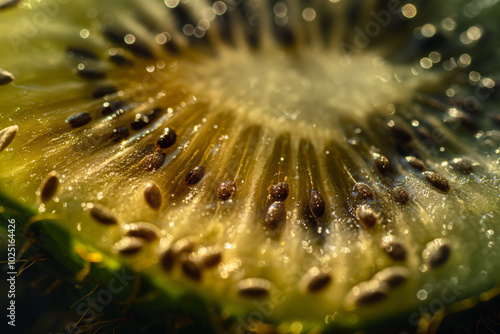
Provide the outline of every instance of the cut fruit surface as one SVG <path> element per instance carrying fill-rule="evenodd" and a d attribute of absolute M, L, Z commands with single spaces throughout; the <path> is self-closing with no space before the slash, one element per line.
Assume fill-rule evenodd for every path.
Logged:
<path fill-rule="evenodd" d="M 35 243 L 61 261 L 57 251 L 69 251 L 64 264 L 79 279 L 104 279 L 98 273 L 115 271 L 123 265 L 152 284 L 140 294 L 159 297 L 146 303 L 150 309 L 183 309 L 197 318 L 214 311 L 222 319 L 232 319 L 231 332 L 254 323 L 247 315 L 258 313 L 260 321 L 298 332 L 312 328 L 369 328 L 402 316 L 413 327 L 421 317 L 420 308 L 432 313 L 495 288 L 500 278 L 500 124 L 498 120 L 498 28 L 495 19 L 500 7 L 496 3 L 416 1 L 395 5 L 393 1 L 337 1 L 308 3 L 300 1 L 129 1 L 102 2 L 22 1 L 16 6 L 0 11 L 1 44 L 7 47 L 0 57 L 0 67 L 10 75 L 0 87 L 1 112 L 0 117 L 0 204 L 7 211 L 29 216 L 31 226 L 45 219 L 56 221 L 41 227 L 47 238 Z M 71 250 L 56 249 L 46 243 L 61 236 L 47 228 L 52 224 L 69 235 Z M 185 310 L 182 299 L 193 294 L 201 306 Z M 100 256 L 82 256 L 81 246 Z"/>

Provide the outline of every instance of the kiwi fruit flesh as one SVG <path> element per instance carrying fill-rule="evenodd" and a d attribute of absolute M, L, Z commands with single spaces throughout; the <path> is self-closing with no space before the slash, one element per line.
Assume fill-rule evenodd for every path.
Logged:
<path fill-rule="evenodd" d="M 140 288 L 129 286 L 119 294 L 135 309 L 156 318 L 171 309 L 182 310 L 197 319 L 217 317 L 229 332 L 257 331 L 264 322 L 285 333 L 315 330 L 380 328 L 399 318 L 416 327 L 424 314 L 433 314 L 495 293 L 500 277 L 498 227 L 500 220 L 500 124 L 498 111 L 497 4 L 461 1 L 314 1 L 123 1 L 72 3 L 62 1 L 20 1 L 0 8 L 3 53 L 0 57 L 0 148 L 0 202 L 4 215 L 15 215 L 27 238 L 72 274 L 76 281 L 93 280 L 104 286 L 121 269 L 131 273 Z"/>

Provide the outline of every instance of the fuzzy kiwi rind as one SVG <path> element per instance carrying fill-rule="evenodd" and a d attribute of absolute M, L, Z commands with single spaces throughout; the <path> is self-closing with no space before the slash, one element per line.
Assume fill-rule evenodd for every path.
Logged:
<path fill-rule="evenodd" d="M 83 127 L 87 125 L 88 117 L 87 119 L 85 115 L 81 116 L 76 112 L 70 114 L 64 111 L 63 112 L 64 114 L 70 116 L 78 115 L 78 117 L 76 118 L 69 119 L 69 124 L 72 128 L 74 124 L 76 128 Z M 310 159 L 314 165 L 315 153 L 311 154 L 311 143 L 306 140 L 300 143 L 299 147 L 301 151 L 302 156 L 306 159 Z M 449 187 L 443 185 L 443 182 L 437 177 L 433 177 L 431 174 L 428 178 L 426 173 L 425 178 L 429 181 L 430 185 L 437 189 L 439 191 L 446 193 Z M 275 145 L 277 151 L 276 156 L 280 155 L 279 154 L 280 145 L 282 145 L 281 147 L 285 147 L 290 146 L 290 141 L 286 134 L 281 137 L 277 138 L 276 142 L 281 144 L 279 145 Z M 80 72 L 79 75 L 86 79 L 98 79 L 102 75 L 98 72 Z M 403 130 L 395 130 L 399 128 L 394 128 L 395 137 L 403 142 L 408 141 L 407 133 Z M 63 80 L 60 78 L 56 79 L 52 77 L 50 71 L 45 72 L 39 68 L 36 70 L 40 72 L 33 72 L 38 74 L 41 76 L 45 75 L 49 83 L 53 80 L 55 83 L 58 80 Z M 62 78 L 67 78 L 69 83 L 74 81 L 73 73 L 70 74 L 71 71 L 65 71 L 69 69 L 74 70 L 68 66 L 68 69 L 62 70 L 56 73 L 62 74 Z M 474 295 L 482 289 L 486 289 L 490 287 L 494 283 L 490 281 L 490 286 L 482 285 L 477 291 L 471 290 L 466 294 L 461 295 L 460 298 L 465 298 L 469 295 Z M 251 128 L 245 133 L 249 136 L 245 137 L 243 133 L 242 138 L 252 138 L 262 130 L 254 129 Z M 16 80 L 15 78 L 14 84 L 21 84 L 30 82 L 23 76 L 16 75 Z M 492 68 L 496 69 L 494 60 L 490 58 L 482 56 L 486 58 L 483 66 L 487 69 L 489 64 L 493 63 Z M 261 196 L 262 200 L 263 201 L 259 204 L 265 208 L 262 209 L 263 213 L 264 217 L 266 212 L 265 206 L 267 205 L 267 201 L 266 196 Z M 374 117 L 373 121 L 374 127 L 380 126 L 380 129 L 385 129 L 382 125 L 381 120 Z M 31 100 L 37 101 L 36 99 L 27 99 L 28 103 L 23 106 L 24 101 L 19 101 L 22 108 L 27 108 L 34 102 Z M 101 45 L 108 43 L 104 40 L 100 40 L 95 44 L 100 44 L 91 46 L 91 48 L 95 48 L 95 50 L 99 50 Z M 47 170 L 36 175 L 36 179 L 40 181 L 46 176 L 41 174 L 48 174 L 51 170 Z M 393 61 L 399 61 L 404 63 L 406 61 L 403 56 L 401 60 L 397 58 L 402 54 L 395 52 L 393 54 L 394 58 Z M 193 182 L 198 180 L 199 173 L 195 173 L 196 179 L 189 178 L 188 184 L 194 186 L 198 182 Z M 145 57 L 149 57 L 148 53 L 141 52 L 141 49 L 130 50 L 140 55 L 138 56 Z M 38 39 L 37 39 L 28 44 L 26 48 L 32 48 L 37 49 Z M 448 149 L 452 152 L 461 152 L 460 147 L 455 146 Z M 85 143 L 81 143 L 75 142 L 75 148 L 85 148 Z M 85 106 L 84 110 L 87 110 L 89 108 L 93 108 L 97 103 L 90 103 Z M 492 208 L 493 212 L 493 219 L 498 218 L 497 208 Z M 381 172 L 382 176 L 386 169 L 383 165 L 379 165 L 383 167 L 377 167 L 379 172 Z M 386 134 L 386 130 L 382 130 L 378 133 L 375 129 L 375 134 L 382 136 Z M 142 60 L 134 58 L 131 54 L 127 53 L 127 57 L 128 56 L 135 61 L 140 63 Z M 48 33 L 43 30 L 40 31 L 41 36 L 44 36 L 44 34 L 52 34 L 54 31 L 49 31 Z M 59 101 L 58 99 L 62 97 L 62 93 L 59 97 L 56 92 L 54 95 L 54 99 Z M 263 194 L 267 194 L 267 190 L 265 186 L 260 190 Z M 480 124 L 484 124 L 485 121 L 479 118 L 474 119 L 480 123 Z M 320 187 L 319 192 L 324 194 L 325 190 L 320 188 L 327 186 L 323 184 Z M 470 217 L 474 218 L 475 210 L 469 211 Z M 474 57 L 481 57 L 481 53 L 474 53 L 471 51 Z M 470 144 L 472 141 L 471 137 L 465 140 L 466 144 Z M 342 319 L 337 321 L 332 325 L 334 326 L 337 324 L 342 324 Z M 112 31 L 106 31 L 107 35 L 113 37 Z M 9 55 L 5 55 L 5 60 L 8 64 Z M 110 70 L 110 77 L 112 77 L 115 69 Z M 303 173 L 307 172 L 307 168 L 303 168 L 300 172 Z M 286 163 L 284 163 L 282 168 L 286 171 L 287 167 Z M 313 171 L 311 176 L 314 177 L 319 176 Z M 11 12 L 6 12 L 6 15 L 16 15 Z M 487 53 L 489 49 L 487 48 L 488 44 L 486 44 L 485 49 L 485 53 Z M 12 86 L 6 86 L 7 88 L 3 91 L 8 93 L 8 87 L 14 87 Z M 493 166 L 489 164 L 485 164 L 487 169 Z M 80 92 L 75 92 L 74 96 L 79 96 Z M 460 129 L 461 133 L 464 131 L 469 131 L 466 129 Z M 272 163 L 271 161 L 267 167 L 272 167 Z M 86 101 L 86 98 L 81 98 L 80 102 L 81 101 Z M 215 198 L 216 191 L 213 191 L 213 197 Z M 329 198 L 325 198 L 327 206 Z M 79 21 L 74 17 L 71 19 L 75 19 L 75 23 Z M 64 55 L 59 60 L 63 62 Z M 284 204 L 286 205 L 291 202 L 289 200 Z M 332 143 L 332 147 L 335 147 L 336 143 Z M 412 52 L 409 56 L 415 56 Z M 19 136 L 17 140 L 24 138 Z M 303 206 L 306 208 L 309 206 L 307 204 Z M 83 89 L 81 90 L 87 92 L 87 89 Z M 476 59 L 482 60 L 484 59 L 478 58 L 473 58 Z M 57 105 L 50 108 L 57 108 Z M 14 143 L 13 147 L 19 144 Z M 86 240 L 87 243 L 92 241 L 90 240 Z M 6 122 L 6 126 L 11 124 Z M 376 174 L 378 178 L 380 178 L 380 175 Z M 304 186 L 307 187 L 306 183 L 303 183 Z M 494 261 L 494 257 L 491 257 L 492 261 Z M 310 220 L 312 222 L 314 221 L 311 217 Z M 159 160 L 155 158 L 154 162 Z M 454 252 L 456 249 L 455 247 L 452 251 Z M 76 129 L 75 133 L 80 130 Z M 494 175 L 495 170 L 492 170 L 492 171 Z M 144 153 L 148 153 L 147 149 Z M 3 152 L 9 154 L 11 152 Z M 484 166 L 480 166 L 477 168 L 481 168 Z M 350 326 L 349 322 L 346 326 Z M 201 48 L 205 47 L 202 44 Z M 483 171 L 487 174 L 488 171 Z M 272 179 L 272 176 L 267 178 Z M 176 129 L 181 131 L 183 129 Z M 342 158 L 342 151 L 340 155 Z M 91 44 L 96 42 L 92 41 Z M 378 173 L 375 169 L 374 172 Z M 490 16 L 486 16 L 487 19 Z M 467 24 L 463 25 L 467 27 Z M 388 59 L 392 59 L 389 56 Z M 38 97 L 39 101 L 40 101 L 40 97 Z M 10 115 L 9 111 L 7 115 Z M 360 175 L 354 175 L 357 177 Z M 226 181 L 225 179 L 220 181 Z M 435 191 L 435 189 L 429 191 Z M 75 84 L 75 90 L 76 88 L 77 87 Z M 63 92 L 65 90 L 60 90 Z M 60 173 L 62 171 L 57 171 Z M 467 125 L 467 122 L 464 123 Z M 39 40 L 43 40 L 42 38 Z M 452 188 L 452 192 L 454 191 Z M 271 321 L 274 319 L 270 319 Z M 277 320 L 278 322 L 281 320 Z M 456 5 L 459 6 L 459 4 Z M 410 113 L 411 116 L 411 110 Z M 11 113 L 14 114 L 14 112 Z M 467 170 L 467 168 L 464 169 Z M 30 187 L 33 188 L 33 186 Z M 422 240 L 419 241 L 422 242 Z"/>

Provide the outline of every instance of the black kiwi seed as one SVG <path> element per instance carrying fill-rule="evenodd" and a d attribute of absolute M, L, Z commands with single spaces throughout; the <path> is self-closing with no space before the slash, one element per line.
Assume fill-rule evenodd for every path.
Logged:
<path fill-rule="evenodd" d="M 140 113 L 139 113 L 135 115 L 134 119 L 131 123 L 130 125 L 133 130 L 139 130 L 148 125 L 149 121 L 148 117 Z"/>
<path fill-rule="evenodd" d="M 426 180 L 436 188 L 444 192 L 449 192 L 450 188 L 450 186 L 448 182 L 443 176 L 436 172 L 431 171 L 427 171 L 423 173 L 426 179 Z"/>
<path fill-rule="evenodd" d="M 153 57 L 153 53 L 151 51 L 145 43 L 138 40 L 131 44 L 126 43 L 124 37 L 125 39 L 126 34 L 114 28 L 106 27 L 103 32 L 106 37 L 110 40 L 129 50 L 136 55 L 143 58 L 149 58 Z"/>
<path fill-rule="evenodd" d="M 375 165 L 380 172 L 384 175 L 385 175 L 392 172 L 392 166 L 390 162 L 387 157 L 384 156 L 379 154 L 374 154 L 374 159 Z"/>
<path fill-rule="evenodd" d="M 7 71 L 3 70 L 0 69 L 0 86 L 9 84 L 10 83 L 15 79 L 13 74 Z"/>
<path fill-rule="evenodd" d="M 477 102 L 471 99 L 467 98 L 460 97 L 451 100 L 450 103 L 457 108 L 458 108 L 464 111 L 472 114 L 476 114 L 481 113 L 483 109 L 481 105 Z"/>
<path fill-rule="evenodd" d="M 13 125 L 8 127 L 1 130 L 0 133 L 0 152 L 4 150 L 13 140 L 17 134 L 19 129 L 18 125 Z"/>
<path fill-rule="evenodd" d="M 161 110 L 160 108 L 156 108 L 143 113 L 139 113 L 135 115 L 134 119 L 131 124 L 131 128 L 134 130 L 139 130 L 143 128 L 149 124 L 156 116 Z"/>
<path fill-rule="evenodd" d="M 260 278 L 248 278 L 242 280 L 238 282 L 236 287 L 240 296 L 254 298 L 266 297 L 270 293 L 271 287 L 271 283 L 267 280 Z"/>
<path fill-rule="evenodd" d="M 0 10 L 1 10 L 5 9 L 10 8 L 18 4 L 20 0 L 4 0 L 0 1 Z"/>
<path fill-rule="evenodd" d="M 157 211 L 161 208 L 163 200 L 161 190 L 158 185 L 154 182 L 149 182 L 144 191 L 144 198 L 149 207 L 156 211 Z"/>
<path fill-rule="evenodd" d="M 103 225 L 116 225 L 118 224 L 118 220 L 114 214 L 107 208 L 99 204 L 95 203 L 88 203 L 87 206 L 90 210 L 90 216 L 97 222 Z"/>
<path fill-rule="evenodd" d="M 161 232 L 157 226 L 150 223 L 142 222 L 137 223 L 133 223 L 125 225 L 124 227 L 127 231 L 126 236 L 142 239 L 147 242 L 153 242 L 159 239 Z"/>
<path fill-rule="evenodd" d="M 129 136 L 129 129 L 126 127 L 120 127 L 113 129 L 111 135 L 111 139 L 116 142 L 119 142 L 125 139 Z"/>
<path fill-rule="evenodd" d="M 375 280 L 381 281 L 385 283 L 391 287 L 391 288 L 395 288 L 405 283 L 411 275 L 409 270 L 404 267 L 390 267 L 382 270 L 376 274 L 373 278 Z"/>
<path fill-rule="evenodd" d="M 356 217 L 361 224 L 366 227 L 371 228 L 375 226 L 378 220 L 378 218 L 374 211 L 368 206 L 366 205 L 360 205 L 356 210 Z"/>
<path fill-rule="evenodd" d="M 125 102 L 123 101 L 109 101 L 105 102 L 104 102 L 100 110 L 101 114 L 104 116 L 108 116 L 116 112 L 121 109 L 125 106 Z"/>
<path fill-rule="evenodd" d="M 499 126 L 500 126 L 500 114 L 494 114 L 496 115 L 492 115 L 491 118 L 494 123 Z"/>
<path fill-rule="evenodd" d="M 113 63 L 120 66 L 129 66 L 133 64 L 133 61 L 124 56 L 120 54 L 109 55 L 109 60 Z"/>
<path fill-rule="evenodd" d="M 226 181 L 222 183 L 221 183 L 219 187 L 217 192 L 217 196 L 220 201 L 224 201 L 232 197 L 236 191 L 237 187 L 236 182 L 232 181 Z"/>
<path fill-rule="evenodd" d="M 373 304 L 378 302 L 385 298 L 389 292 L 389 288 L 387 284 L 383 282 L 374 280 L 363 282 L 355 286 L 350 290 L 345 299 L 345 303 L 348 307 L 357 306 L 363 306 Z"/>
<path fill-rule="evenodd" d="M 413 156 L 407 156 L 405 159 L 412 167 L 420 171 L 422 171 L 426 170 L 426 167 L 423 161 Z"/>
<path fill-rule="evenodd" d="M 144 159 L 143 165 L 145 170 L 149 171 L 153 171 L 158 169 L 163 166 L 164 163 L 166 158 L 166 153 L 156 151 L 146 156 Z"/>
<path fill-rule="evenodd" d="M 451 248 L 446 240 L 438 238 L 427 244 L 422 254 L 424 261 L 428 264 L 431 269 L 434 269 L 441 266 L 446 263 L 451 253 Z"/>
<path fill-rule="evenodd" d="M 323 198 L 317 189 L 312 189 L 310 193 L 310 199 L 309 204 L 311 212 L 315 218 L 319 218 L 322 217 L 325 211 L 325 204 Z"/>
<path fill-rule="evenodd" d="M 410 195 L 408 191 L 402 187 L 398 186 L 393 189 L 393 195 L 394 199 L 397 203 L 402 204 L 404 205 L 409 203 L 410 201 Z"/>
<path fill-rule="evenodd" d="M 77 69 L 77 73 L 80 77 L 91 80 L 102 79 L 106 77 L 106 73 L 103 71 L 82 66 L 83 67 Z"/>
<path fill-rule="evenodd" d="M 371 187 L 367 184 L 365 183 L 359 182 L 354 185 L 353 190 L 354 197 L 358 200 L 367 200 L 375 198 L 375 194 Z"/>
<path fill-rule="evenodd" d="M 384 241 L 381 246 L 384 251 L 386 252 L 389 257 L 396 261 L 404 261 L 406 258 L 407 251 L 403 244 L 395 240 L 391 240 L 387 241 Z"/>
<path fill-rule="evenodd" d="M 271 187 L 270 192 L 272 200 L 277 201 L 284 201 L 288 197 L 289 191 L 289 187 L 287 183 L 285 182 L 279 182 Z"/>
<path fill-rule="evenodd" d="M 464 174 L 469 174 L 473 173 L 473 167 L 471 162 L 465 159 L 460 158 L 456 158 L 451 161 L 451 166 L 459 171 Z"/>
<path fill-rule="evenodd" d="M 129 256 L 134 255 L 141 251 L 144 246 L 144 242 L 142 239 L 133 237 L 124 237 L 121 239 L 113 245 L 113 249 L 114 251 L 123 255 Z"/>
<path fill-rule="evenodd" d="M 67 56 L 70 58 L 81 58 L 94 59 L 94 60 L 98 59 L 97 55 L 92 51 L 88 49 L 80 47 L 71 46 L 66 49 Z"/>
<path fill-rule="evenodd" d="M 175 255 L 180 255 L 192 252 L 196 246 L 196 242 L 194 238 L 189 236 L 185 237 L 178 240 L 173 244 L 172 249 L 173 250 Z"/>
<path fill-rule="evenodd" d="M 160 255 L 160 263 L 162 267 L 166 272 L 171 271 L 175 263 L 176 254 L 175 253 L 172 248 L 168 248 L 167 250 L 163 252 L 164 253 Z"/>
<path fill-rule="evenodd" d="M 392 125 L 394 126 L 390 126 L 393 137 L 398 141 L 404 142 L 405 143 L 409 142 L 413 140 L 413 137 L 411 132 L 407 127 L 400 125 Z"/>
<path fill-rule="evenodd" d="M 45 203 L 52 199 L 55 195 L 58 189 L 59 185 L 59 179 L 58 175 L 55 171 L 51 171 L 45 178 L 42 182 L 39 189 L 39 198 L 41 202 L 41 203 Z"/>
<path fill-rule="evenodd" d="M 92 97 L 95 98 L 100 98 L 117 92 L 118 90 L 115 86 L 111 85 L 107 85 L 103 86 L 100 86 L 95 89 L 94 90 L 92 93 Z"/>
<path fill-rule="evenodd" d="M 331 275 L 322 271 L 317 267 L 313 267 L 302 277 L 299 284 L 303 292 L 314 293 L 318 292 L 324 289 L 329 285 L 332 280 Z"/>
<path fill-rule="evenodd" d="M 270 205 L 267 211 L 265 219 L 265 225 L 268 229 L 273 230 L 277 229 L 278 228 L 283 225 L 286 219 L 286 213 L 285 206 L 282 202 L 278 201 L 276 201 Z"/>
<path fill-rule="evenodd" d="M 448 112 L 444 118 L 444 124 L 449 123 L 454 124 L 460 126 L 462 126 L 467 129 L 473 131 L 477 129 L 477 125 L 473 119 L 467 114 L 454 108 L 451 108 Z"/>
<path fill-rule="evenodd" d="M 186 174 L 185 181 L 187 185 L 191 186 L 197 183 L 202 179 L 205 174 L 205 168 L 201 166 L 197 166 L 192 169 Z"/>
<path fill-rule="evenodd" d="M 91 121 L 91 117 L 88 113 L 84 112 L 69 117 L 66 119 L 66 123 L 67 123 L 73 128 L 77 128 L 87 124 Z"/>
<path fill-rule="evenodd" d="M 426 127 L 419 126 L 416 131 L 417 134 L 420 139 L 432 142 L 434 141 L 433 138 L 432 134 L 429 129 L 425 128 Z"/>
<path fill-rule="evenodd" d="M 186 260 L 182 261 L 181 266 L 183 272 L 186 276 L 195 281 L 200 281 L 202 277 L 202 272 L 199 266 L 194 262 L 190 260 Z"/>
<path fill-rule="evenodd" d="M 198 259 L 199 264 L 204 268 L 212 268 L 218 265 L 222 260 L 222 252 L 220 248 L 214 246 L 212 247 L 203 247 L 201 248 L 197 251 Z"/>
<path fill-rule="evenodd" d="M 161 136 L 157 139 L 156 145 L 160 148 L 165 149 L 170 147 L 175 144 L 177 136 L 175 130 L 171 129 L 170 127 L 166 127 L 163 132 Z"/>

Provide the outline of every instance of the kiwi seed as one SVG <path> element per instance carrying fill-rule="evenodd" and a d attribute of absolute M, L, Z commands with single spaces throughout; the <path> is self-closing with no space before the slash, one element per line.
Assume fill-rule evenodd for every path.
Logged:
<path fill-rule="evenodd" d="M 129 66 L 133 64 L 133 61 L 123 55 L 119 54 L 113 54 L 115 55 L 110 55 L 109 60 L 113 63 L 120 66 Z"/>
<path fill-rule="evenodd" d="M 10 83 L 15 79 L 13 74 L 7 71 L 3 70 L 0 69 L 0 86 L 9 84 Z"/>
<path fill-rule="evenodd" d="M 164 163 L 166 158 L 166 154 L 162 152 L 156 151 L 146 156 L 144 159 L 143 165 L 145 170 L 149 171 L 153 171 L 158 169 L 163 166 Z"/>
<path fill-rule="evenodd" d="M 391 239 L 382 242 L 381 247 L 387 254 L 389 257 L 396 261 L 404 261 L 406 258 L 407 251 L 406 250 L 402 243 L 391 238 Z"/>
<path fill-rule="evenodd" d="M 325 204 L 323 198 L 320 193 L 316 189 L 312 189 L 310 193 L 310 199 L 309 203 L 311 212 L 315 218 L 319 218 L 322 217 L 325 211 Z"/>
<path fill-rule="evenodd" d="M 149 49 L 144 42 L 142 42 L 136 38 L 135 42 L 130 44 L 125 42 L 125 36 L 128 34 L 115 28 L 109 27 L 104 27 L 103 34 L 109 39 L 114 42 L 127 49 L 133 53 L 137 56 L 143 58 L 152 58 L 153 56 L 152 52 Z"/>
<path fill-rule="evenodd" d="M 332 280 L 331 275 L 322 271 L 317 267 L 312 267 L 301 279 L 299 284 L 303 292 L 314 293 L 324 290 L 328 286 Z"/>
<path fill-rule="evenodd" d="M 118 220 L 112 212 L 107 208 L 97 203 L 89 203 L 86 205 L 89 210 L 90 216 L 97 222 L 103 225 L 116 225 L 118 224 Z"/>
<path fill-rule="evenodd" d="M 111 138 L 114 142 L 118 142 L 122 141 L 128 137 L 130 133 L 129 134 L 129 129 L 126 127 L 118 127 L 114 129 L 113 129 L 111 134 Z"/>
<path fill-rule="evenodd" d="M 187 185 L 191 186 L 199 182 L 204 176 L 205 172 L 205 168 L 201 166 L 197 166 L 192 169 L 186 174 L 185 181 Z"/>
<path fill-rule="evenodd" d="M 135 115 L 134 119 L 130 125 L 133 130 L 139 130 L 143 128 L 148 125 L 150 121 L 148 116 L 140 113 L 139 113 Z"/>
<path fill-rule="evenodd" d="M 428 264 L 430 268 L 434 269 L 441 266 L 446 263 L 451 253 L 451 248 L 447 240 L 441 238 L 437 238 L 427 244 L 423 252 L 422 251 L 422 256 L 426 264 Z"/>
<path fill-rule="evenodd" d="M 18 4 L 20 0 L 4 0 L 0 1 L 0 10 L 1 10 L 5 9 L 10 8 Z"/>
<path fill-rule="evenodd" d="M 160 262 L 161 266 L 164 270 L 168 272 L 171 271 L 175 263 L 176 256 L 175 253 L 172 248 L 168 248 L 167 250 L 163 252 L 164 253 L 160 255 Z"/>
<path fill-rule="evenodd" d="M 410 201 L 410 195 L 408 191 L 402 187 L 398 186 L 393 189 L 393 196 L 395 201 L 400 204 L 405 205 L 409 203 Z"/>
<path fill-rule="evenodd" d="M 457 127 L 462 127 L 462 126 L 468 130 L 473 131 L 477 130 L 477 125 L 473 119 L 467 114 L 455 108 L 450 108 L 447 113 L 444 119 L 444 123 L 446 124 L 450 124 Z"/>
<path fill-rule="evenodd" d="M 199 266 L 193 261 L 186 259 L 181 262 L 181 267 L 184 274 L 191 279 L 195 281 L 200 281 L 202 277 L 202 272 Z"/>
<path fill-rule="evenodd" d="M 260 298 L 268 296 L 271 290 L 272 283 L 267 280 L 260 278 L 248 278 L 242 280 L 238 282 L 236 287 L 238 292 L 240 296 L 251 298 Z"/>
<path fill-rule="evenodd" d="M 461 158 L 457 158 L 452 160 L 451 165 L 454 168 L 458 170 L 462 173 L 465 174 L 469 174 L 473 173 L 473 166 L 471 162 L 466 159 Z"/>
<path fill-rule="evenodd" d="M 144 191 L 144 198 L 149 207 L 154 210 L 157 211 L 161 208 L 163 200 L 163 198 L 161 190 L 157 184 L 155 182 L 151 181 L 152 182 L 148 183 Z"/>
<path fill-rule="evenodd" d="M 140 252 L 144 246 L 144 240 L 140 238 L 132 237 L 124 237 L 121 239 L 113 245 L 113 250 L 119 254 L 129 256 L 134 255 Z"/>
<path fill-rule="evenodd" d="M 221 183 L 219 187 L 217 192 L 217 196 L 220 201 L 224 201 L 232 197 L 236 191 L 237 187 L 236 182 L 232 181 L 226 181 L 222 183 Z"/>
<path fill-rule="evenodd" d="M 181 254 L 189 253 L 193 251 L 196 245 L 196 240 L 192 237 L 185 237 L 178 240 L 173 244 L 172 249 L 175 255 L 178 256 L 183 255 Z"/>
<path fill-rule="evenodd" d="M 444 192 L 449 192 L 450 188 L 450 186 L 448 182 L 443 176 L 436 172 L 430 171 L 425 171 L 424 174 L 426 180 L 436 188 Z"/>
<path fill-rule="evenodd" d="M 100 86 L 93 91 L 92 93 L 92 97 L 95 98 L 99 98 L 112 94 L 116 93 L 118 91 L 116 87 L 112 85 L 107 85 L 103 86 Z"/>
<path fill-rule="evenodd" d="M 491 118 L 494 123 L 498 126 L 500 126 L 500 114 L 494 114 L 496 115 L 492 115 Z"/>
<path fill-rule="evenodd" d="M 283 202 L 288 196 L 289 192 L 289 188 L 288 183 L 284 182 L 280 182 L 270 187 L 270 192 L 272 200 L 276 201 L 280 201 Z"/>
<path fill-rule="evenodd" d="M 397 125 L 394 125 L 390 126 L 392 133 L 392 134 L 396 141 L 400 141 L 404 143 L 407 143 L 413 140 L 413 137 L 411 132 L 406 126 L 395 124 Z"/>
<path fill-rule="evenodd" d="M 45 203 L 52 199 L 55 195 L 57 192 L 59 185 L 59 177 L 56 171 L 51 171 L 45 178 L 42 182 L 39 189 L 39 198 L 41 203 Z"/>
<path fill-rule="evenodd" d="M 84 112 L 71 116 L 65 120 L 72 128 L 77 128 L 87 124 L 91 121 L 91 117 L 88 113 Z"/>
<path fill-rule="evenodd" d="M 136 223 L 132 223 L 124 225 L 124 228 L 126 231 L 125 235 L 131 237 L 140 238 L 147 242 L 153 242 L 159 239 L 161 234 L 160 230 L 157 226 L 150 223 L 144 222 L 140 222 Z"/>
<path fill-rule="evenodd" d="M 168 128 L 165 128 L 162 134 L 158 139 L 156 143 L 157 147 L 164 149 L 168 148 L 175 144 L 177 136 L 176 131 L 170 128 L 171 127 L 166 127 Z"/>
<path fill-rule="evenodd" d="M 384 299 L 387 295 L 389 291 L 389 286 L 384 282 L 376 280 L 370 280 L 358 284 L 351 289 L 346 296 L 344 300 L 346 307 L 350 308 L 354 306 L 365 306 L 377 303 Z"/>
<path fill-rule="evenodd" d="M 193 251 L 196 245 L 195 237 L 188 236 L 178 240 L 162 253 L 160 260 L 162 268 L 167 272 L 171 271 L 176 262 L 176 261 L 180 261 L 181 264 L 189 260 L 190 261 L 187 255 Z M 192 266 L 188 264 L 187 275 L 189 275 L 189 270 Z"/>
<path fill-rule="evenodd" d="M 82 66 L 77 69 L 77 73 L 80 77 L 91 80 L 102 79 L 106 77 L 106 73 L 100 70 L 89 68 L 85 66 Z"/>
<path fill-rule="evenodd" d="M 367 184 L 365 183 L 359 182 L 354 185 L 353 190 L 354 198 L 360 201 L 373 199 L 375 196 L 375 194 L 371 187 Z"/>
<path fill-rule="evenodd" d="M 407 156 L 406 159 L 407 162 L 414 168 L 420 171 L 425 171 L 426 169 L 426 167 L 423 161 L 413 156 Z"/>
<path fill-rule="evenodd" d="M 284 224 L 286 220 L 286 212 L 284 202 L 276 201 L 270 205 L 267 211 L 265 219 L 265 225 L 268 229 L 272 230 L 276 230 Z"/>
<path fill-rule="evenodd" d="M 108 116 L 114 114 L 118 114 L 123 113 L 123 109 L 125 105 L 125 101 L 105 101 L 100 109 L 102 116 Z"/>
<path fill-rule="evenodd" d="M 380 172 L 384 175 L 385 175 L 392 172 L 392 167 L 390 162 L 387 157 L 384 156 L 379 154 L 374 154 L 374 159 L 375 165 Z"/>
<path fill-rule="evenodd" d="M 451 100 L 450 104 L 459 109 L 471 114 L 478 114 L 482 112 L 483 110 L 482 106 L 476 101 L 473 100 L 469 98 L 459 97 L 458 97 Z"/>
<path fill-rule="evenodd" d="M 212 268 L 218 265 L 222 260 L 222 250 L 218 247 L 213 246 L 209 247 L 202 247 L 195 252 L 194 257 L 196 260 L 195 262 L 199 263 L 201 267 L 206 268 Z"/>
<path fill-rule="evenodd" d="M 385 283 L 391 288 L 395 288 L 405 283 L 410 277 L 410 272 L 407 268 L 403 267 L 390 267 L 382 270 L 376 274 L 373 278 L 373 280 L 377 280 Z"/>
<path fill-rule="evenodd" d="M 4 150 L 13 140 L 17 134 L 19 129 L 18 125 L 13 125 L 8 127 L 1 130 L 0 133 L 0 152 Z"/>
<path fill-rule="evenodd" d="M 66 49 L 66 53 L 69 58 L 77 58 L 88 59 L 97 60 L 98 58 L 96 54 L 92 51 L 86 48 L 78 46 L 71 46 Z"/>
<path fill-rule="evenodd" d="M 356 216 L 358 221 L 364 226 L 368 228 L 373 228 L 376 224 L 378 220 L 378 216 L 377 215 L 369 206 L 365 205 L 360 205 L 356 210 Z"/>

